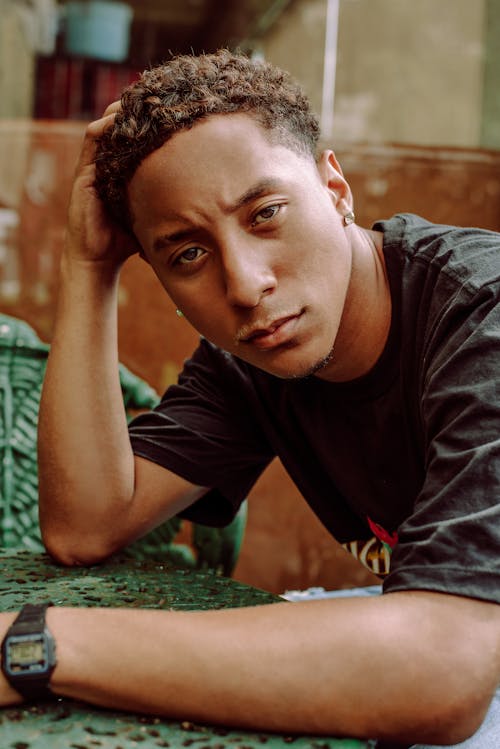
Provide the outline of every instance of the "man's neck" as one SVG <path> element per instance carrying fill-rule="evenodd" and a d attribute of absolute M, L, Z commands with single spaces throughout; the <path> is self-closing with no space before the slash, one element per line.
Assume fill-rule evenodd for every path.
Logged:
<path fill-rule="evenodd" d="M 352 265 L 350 282 L 341 322 L 330 361 L 324 368 L 317 372 L 316 376 L 331 382 L 344 382 L 359 378 L 371 370 L 379 358 L 386 344 L 389 332 L 391 319 L 391 299 L 383 252 L 383 234 L 363 229 L 356 226 L 351 229 L 355 234 L 352 241 Z"/>

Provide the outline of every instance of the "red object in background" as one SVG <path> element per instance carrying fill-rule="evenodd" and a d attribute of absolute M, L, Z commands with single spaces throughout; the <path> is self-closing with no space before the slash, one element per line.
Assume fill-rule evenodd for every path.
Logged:
<path fill-rule="evenodd" d="M 78 118 L 78 114 L 84 110 L 83 60 L 39 57 L 37 61 L 35 87 L 34 117 L 38 119 L 69 119 Z"/>
<path fill-rule="evenodd" d="M 105 63 L 83 58 L 55 56 L 53 57 L 39 57 L 37 61 L 36 72 L 34 119 L 91 120 L 99 118 L 109 103 L 119 98 L 123 89 L 138 77 L 139 71 L 127 65 Z"/>
<path fill-rule="evenodd" d="M 117 65 L 109 65 L 102 63 L 95 65 L 93 87 L 92 114 L 91 120 L 100 117 L 109 104 L 119 98 L 123 89 L 139 77 L 139 73 L 135 70 L 127 66 Z"/>

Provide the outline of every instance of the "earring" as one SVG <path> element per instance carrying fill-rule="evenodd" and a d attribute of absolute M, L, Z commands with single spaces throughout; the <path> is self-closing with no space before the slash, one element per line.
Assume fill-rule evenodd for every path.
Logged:
<path fill-rule="evenodd" d="M 183 312 L 180 309 L 176 309 L 176 315 L 180 318 L 184 317 L 183 316 Z"/>
<path fill-rule="evenodd" d="M 344 220 L 344 226 L 348 226 L 354 223 L 355 221 L 355 215 L 353 211 L 349 211 L 346 215 L 345 213 L 343 220 Z"/>

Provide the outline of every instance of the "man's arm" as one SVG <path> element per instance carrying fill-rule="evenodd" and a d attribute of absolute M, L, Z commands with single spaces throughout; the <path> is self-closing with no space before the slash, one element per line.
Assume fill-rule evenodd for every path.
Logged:
<path fill-rule="evenodd" d="M 500 678 L 500 608 L 496 605 L 458 597 L 424 592 L 400 592 L 379 597 L 276 604 L 252 608 L 202 612 L 170 612 L 122 609 L 49 609 L 47 617 L 57 645 L 58 664 L 51 680 L 54 692 L 109 707 L 260 730 L 383 738 L 410 743 L 459 743 L 478 729 Z M 2 690 L 4 704 L 13 696 L 4 682 Z M 10 615 L 2 615 L 2 630 L 7 627 Z"/>
<path fill-rule="evenodd" d="M 128 256 L 137 251 L 137 244 L 108 218 L 94 190 L 94 168 L 95 140 L 112 121 L 117 106 L 112 104 L 104 118 L 90 125 L 85 138 L 70 203 L 66 244 L 61 264 L 58 311 L 40 406 L 39 421 L 39 499 L 42 534 L 48 550 L 63 563 L 87 563 L 97 561 L 179 511 L 204 493 L 177 476 L 145 460 L 134 457 L 130 445 L 118 371 L 117 322 L 117 293 L 120 269 Z"/>

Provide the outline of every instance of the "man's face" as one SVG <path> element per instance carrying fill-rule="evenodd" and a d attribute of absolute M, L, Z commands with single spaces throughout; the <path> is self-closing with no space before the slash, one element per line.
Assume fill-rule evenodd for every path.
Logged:
<path fill-rule="evenodd" d="M 344 180 L 325 157 L 317 166 L 313 159 L 270 140 L 269 135 L 253 118 L 243 114 L 213 116 L 178 134 L 144 160 L 128 185 L 134 232 L 155 272 L 176 306 L 203 336 L 225 350 L 266 371 L 282 378 L 308 375 L 323 365 L 322 377 L 335 368 L 335 355 L 328 365 L 323 363 L 331 354 L 341 320 L 350 278 L 351 250 L 337 204 Z"/>

